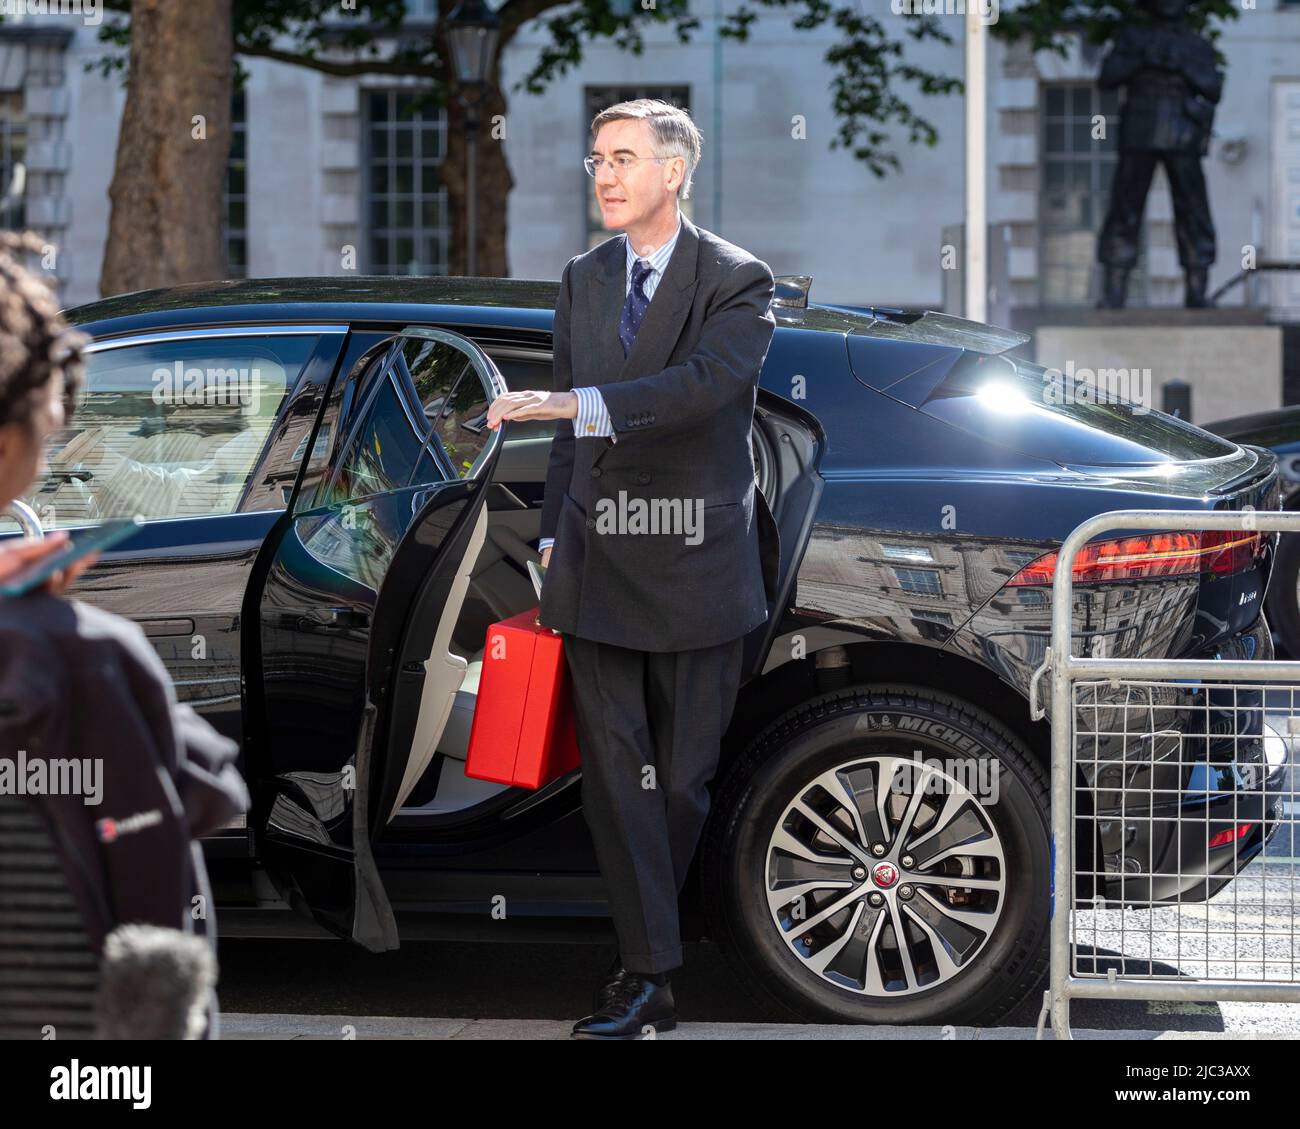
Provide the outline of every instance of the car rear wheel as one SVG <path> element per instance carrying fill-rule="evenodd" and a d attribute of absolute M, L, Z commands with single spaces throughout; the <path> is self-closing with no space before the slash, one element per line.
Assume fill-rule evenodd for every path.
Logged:
<path fill-rule="evenodd" d="M 760 1001 L 807 1020 L 858 1023 L 990 1023 L 1009 1012 L 1041 981 L 1046 971 L 1050 873 L 1047 779 L 1022 740 L 989 714 L 958 698 L 922 687 L 892 685 L 846 688 L 801 705 L 770 725 L 732 765 L 721 785 L 703 845 L 702 877 L 711 930 L 744 983 Z"/>

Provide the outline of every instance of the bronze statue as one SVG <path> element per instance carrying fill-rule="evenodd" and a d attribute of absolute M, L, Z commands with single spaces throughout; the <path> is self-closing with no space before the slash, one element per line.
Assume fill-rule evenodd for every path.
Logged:
<path fill-rule="evenodd" d="M 1137 259 L 1142 215 L 1156 164 L 1163 164 L 1171 189 L 1179 258 L 1186 277 L 1185 306 L 1205 307 L 1208 269 L 1215 259 L 1215 234 L 1201 162 L 1208 151 L 1214 108 L 1221 96 L 1223 79 L 1212 44 L 1185 24 L 1187 0 L 1143 0 L 1154 22 L 1122 29 L 1105 58 L 1098 81 L 1103 89 L 1125 87 L 1119 138 L 1119 157 L 1113 180 L 1109 208 L 1098 242 L 1098 260 L 1106 267 L 1100 307 L 1119 308 L 1125 305 L 1128 276 Z"/>

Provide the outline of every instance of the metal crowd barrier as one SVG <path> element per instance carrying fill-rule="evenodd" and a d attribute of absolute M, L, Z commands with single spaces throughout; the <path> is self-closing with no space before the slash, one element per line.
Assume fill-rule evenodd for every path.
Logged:
<path fill-rule="evenodd" d="M 1104 513 L 1079 525 L 1063 543 L 1054 576 L 1050 649 L 1034 681 L 1051 669 L 1053 898 L 1050 937 L 1050 985 L 1037 1026 L 1040 1039 L 1049 1014 L 1055 1039 L 1071 1039 L 1069 1009 L 1071 999 L 1300 1003 L 1300 966 L 1296 922 L 1296 790 L 1289 749 L 1291 735 L 1300 731 L 1300 661 L 1122 659 L 1073 655 L 1073 567 L 1078 550 L 1101 533 L 1207 530 L 1300 532 L 1300 513 L 1264 511 L 1206 512 L 1134 510 Z M 1267 725 L 1267 716 L 1285 715 L 1285 735 Z M 1089 855 L 1076 860 L 1076 833 Z M 1145 848 L 1153 842 L 1168 842 L 1158 855 Z M 1199 880 L 1215 866 L 1216 879 Z"/>

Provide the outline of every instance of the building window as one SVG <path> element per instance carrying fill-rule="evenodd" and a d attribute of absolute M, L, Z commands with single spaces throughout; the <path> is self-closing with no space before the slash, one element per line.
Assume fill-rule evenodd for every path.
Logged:
<path fill-rule="evenodd" d="M 1005 555 L 1007 559 L 1015 569 L 1020 569 L 1037 559 L 1044 554 L 1038 551 L 1028 551 L 1006 550 Z"/>
<path fill-rule="evenodd" d="M 336 3 L 324 6 L 321 16 L 322 21 L 327 25 L 338 24 L 371 24 L 375 22 L 373 13 L 360 10 L 355 3 L 346 3 L 342 5 Z M 404 0 L 405 19 L 423 21 L 436 19 L 438 15 L 438 0 Z M 490 4 L 490 7 L 499 8 L 501 4 Z"/>
<path fill-rule="evenodd" d="M 1019 604 L 1024 607 L 1045 607 L 1050 605 L 1049 592 L 1039 588 L 1015 587 L 1015 591 Z"/>
<path fill-rule="evenodd" d="M 232 102 L 231 127 L 231 151 L 227 166 L 224 200 L 224 237 L 227 265 L 227 278 L 246 278 L 248 270 L 247 249 L 247 128 L 245 91 L 235 91 Z"/>
<path fill-rule="evenodd" d="M 1105 217 L 1118 152 L 1119 102 L 1116 90 L 1101 91 L 1092 83 L 1045 84 L 1043 91 L 1040 221 L 1041 241 L 1039 276 L 1041 305 L 1052 306 L 1087 305 L 1095 301 L 1096 251 L 1098 234 Z M 1130 277 L 1130 305 L 1145 298 L 1144 254 L 1140 253 L 1138 265 Z M 1105 138 L 1094 139 L 1094 122 L 1100 116 L 1105 122 Z"/>
<path fill-rule="evenodd" d="M 0 229 L 21 230 L 26 227 L 25 201 L 26 197 L 26 164 L 25 160 L 27 132 L 24 98 L 22 91 L 0 92 Z"/>
<path fill-rule="evenodd" d="M 952 615 L 941 611 L 923 608 L 910 608 L 914 627 L 922 638 L 940 642 L 945 641 L 951 636 L 953 629 Z"/>
<path fill-rule="evenodd" d="M 949 627 L 953 626 L 952 616 L 948 613 L 934 609 L 922 608 L 909 608 L 910 613 L 913 619 L 920 621 L 935 623 Z"/>
<path fill-rule="evenodd" d="M 915 568 L 904 568 L 895 566 L 894 570 L 902 590 L 913 593 L 931 595 L 943 595 L 939 572 L 935 570 Z"/>
<path fill-rule="evenodd" d="M 590 124 L 598 113 L 616 103 L 643 98 L 660 99 L 689 112 L 689 86 L 589 86 L 585 88 L 585 116 L 582 124 L 583 148 L 575 159 L 575 166 L 589 153 L 591 145 Z M 611 238 L 612 231 L 604 227 L 594 189 L 590 183 L 587 187 L 585 219 L 588 250 Z M 680 211 L 689 219 L 694 219 L 694 200 L 698 190 L 699 167 L 696 168 L 691 197 L 680 201 Z M 583 170 L 581 174 L 585 180 L 591 180 Z"/>
<path fill-rule="evenodd" d="M 902 561 L 926 563 L 934 563 L 934 558 L 929 549 L 923 546 L 891 544 L 881 542 L 881 550 L 885 559 Z"/>
<path fill-rule="evenodd" d="M 366 207 L 370 272 L 382 275 L 431 275 L 448 273 L 447 251 L 450 235 L 447 219 L 447 192 L 441 181 L 440 166 L 446 152 L 446 118 L 444 109 L 422 100 L 419 91 L 372 91 L 366 94 Z"/>

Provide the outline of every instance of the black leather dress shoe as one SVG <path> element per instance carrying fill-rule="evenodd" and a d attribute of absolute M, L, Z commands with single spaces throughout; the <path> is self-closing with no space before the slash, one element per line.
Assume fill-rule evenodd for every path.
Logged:
<path fill-rule="evenodd" d="M 607 969 L 602 983 L 595 993 L 594 1011 L 599 1011 L 612 1000 L 611 992 L 628 974 L 621 961 L 621 955 L 616 953 L 613 963 Z"/>
<path fill-rule="evenodd" d="M 607 998 L 596 1012 L 577 1021 L 570 1036 L 576 1038 L 629 1040 L 645 1037 L 648 1027 L 657 1033 L 676 1029 L 677 1019 L 670 983 L 659 985 L 642 976 L 629 972 L 619 982 L 607 986 Z"/>

